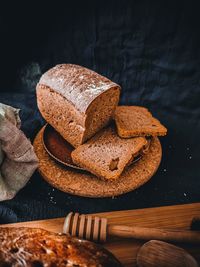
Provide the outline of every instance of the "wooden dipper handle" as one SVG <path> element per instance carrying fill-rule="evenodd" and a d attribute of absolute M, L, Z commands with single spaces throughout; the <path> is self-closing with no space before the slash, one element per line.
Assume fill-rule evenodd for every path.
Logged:
<path fill-rule="evenodd" d="M 200 244 L 200 231 L 175 230 L 161 229 L 141 227 L 136 227 L 121 225 L 107 225 L 107 218 L 93 217 L 90 215 L 80 215 L 77 213 L 69 213 L 66 218 L 64 224 L 63 229 L 63 233 L 68 234 L 89 240 L 105 242 L 107 235 L 126 238 L 132 238 L 144 240 L 152 240 L 152 239 L 156 240 L 172 242 L 189 243 L 196 244 Z"/>
<path fill-rule="evenodd" d="M 108 225 L 108 230 L 107 228 L 108 235 L 121 237 L 128 238 L 132 238 L 144 240 L 153 240 L 151 239 L 158 240 L 172 242 L 189 243 L 196 244 L 200 244 L 200 231 L 174 230 L 163 229 L 153 228 L 140 227 L 136 227 L 121 225 Z"/>

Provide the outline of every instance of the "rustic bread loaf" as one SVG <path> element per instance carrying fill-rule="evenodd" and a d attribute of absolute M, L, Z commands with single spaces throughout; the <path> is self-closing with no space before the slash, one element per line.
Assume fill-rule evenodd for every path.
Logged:
<path fill-rule="evenodd" d="M 69 64 L 62 64 L 54 67 L 43 74 L 37 86 L 37 101 L 39 110 L 46 121 L 50 124 L 70 143 L 75 147 L 77 147 L 91 137 L 102 128 L 107 125 L 110 120 L 119 101 L 120 90 L 120 86 L 89 69 L 77 65 Z"/>
<path fill-rule="evenodd" d="M 71 267 L 75 266 L 84 267 L 96 266 L 101 267 L 107 266 L 112 267 L 117 267 L 122 266 L 114 256 L 102 247 L 91 242 L 81 240 L 64 235 L 49 232 L 45 230 L 33 228 L 26 228 L 22 227 L 18 228 L 10 228 L 0 228 L 0 266 L 5 267 L 28 267 L 26 266 L 35 267 L 51 267 L 55 266 L 64 267 L 70 266 Z"/>
<path fill-rule="evenodd" d="M 144 137 L 140 137 L 127 139 L 120 138 L 115 131 L 114 127 L 110 127 L 102 130 L 92 138 L 84 144 L 75 149 L 71 154 L 73 162 L 79 166 L 101 178 L 106 179 L 115 179 L 119 177 L 123 171 L 125 167 L 129 165 L 142 149 L 147 145 L 147 141 Z"/>
<path fill-rule="evenodd" d="M 158 120 L 154 118 L 150 112 L 146 108 L 137 106 L 118 106 L 115 111 L 114 117 L 116 124 L 118 133 L 120 137 L 125 138 L 129 138 L 137 136 L 162 136 L 166 135 L 167 131 L 167 130 Z"/>

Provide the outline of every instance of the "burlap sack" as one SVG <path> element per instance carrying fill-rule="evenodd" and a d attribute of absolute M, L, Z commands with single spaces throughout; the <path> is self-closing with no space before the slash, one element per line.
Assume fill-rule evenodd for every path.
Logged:
<path fill-rule="evenodd" d="M 0 201 L 1 201 L 13 198 L 20 189 L 24 187 L 37 167 L 38 163 L 38 160 L 35 154 L 31 143 L 20 129 L 21 122 L 18 114 L 19 110 L 9 106 L 0 103 Z"/>

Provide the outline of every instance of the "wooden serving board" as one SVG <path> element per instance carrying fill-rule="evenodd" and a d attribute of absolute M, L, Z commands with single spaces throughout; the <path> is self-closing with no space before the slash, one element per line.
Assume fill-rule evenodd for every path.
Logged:
<path fill-rule="evenodd" d="M 144 209 L 132 210 L 120 211 L 101 213 L 97 214 L 100 216 L 107 217 L 110 224 L 120 224 L 150 227 L 164 228 L 177 229 L 189 229 L 191 221 L 193 217 L 200 216 L 200 203 L 195 203 L 193 204 L 181 205 L 161 207 Z M 121 239 L 113 238 L 108 240 L 108 241 L 104 246 L 109 250 L 126 266 L 136 266 L 136 256 L 138 250 L 144 242 L 136 240 L 130 239 Z M 36 227 L 43 228 L 50 231 L 58 232 L 62 232 L 62 228 L 64 220 L 64 218 L 53 219 L 27 222 L 11 224 L 4 225 L 0 225 L 0 227 L 6 226 L 15 227 L 19 227 L 23 226 L 30 227 Z M 189 246 L 180 244 L 178 245 L 184 248 L 196 258 L 200 264 L 200 246 Z"/>

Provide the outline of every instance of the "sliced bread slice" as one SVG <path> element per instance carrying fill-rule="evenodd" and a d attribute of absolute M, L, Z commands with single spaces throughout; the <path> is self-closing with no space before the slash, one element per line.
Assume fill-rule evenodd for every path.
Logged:
<path fill-rule="evenodd" d="M 119 177 L 123 171 L 125 167 L 129 165 L 138 154 L 147 144 L 147 140 L 143 137 L 132 138 L 128 139 L 124 139 L 119 137 L 114 127 L 110 127 L 104 129 L 97 134 L 87 142 L 83 144 L 74 150 L 71 155 L 73 162 L 79 166 L 101 178 L 110 180 L 111 179 L 115 179 Z"/>
<path fill-rule="evenodd" d="M 146 108 L 137 106 L 118 106 L 115 111 L 114 117 L 117 128 L 118 135 L 123 138 L 129 138 L 137 136 L 162 136 L 166 135 L 167 131 L 167 129 L 155 118 L 152 115 Z"/>

